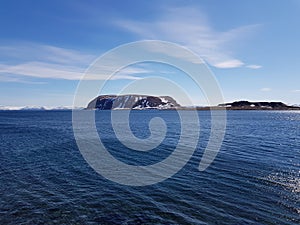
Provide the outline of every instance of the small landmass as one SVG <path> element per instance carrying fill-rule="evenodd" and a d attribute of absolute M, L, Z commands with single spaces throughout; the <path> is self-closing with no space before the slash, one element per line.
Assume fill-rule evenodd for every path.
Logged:
<path fill-rule="evenodd" d="M 168 96 L 157 96 L 139 95 L 134 94 L 130 95 L 101 95 L 97 97 L 88 103 L 87 109 L 109 110 L 124 109 L 135 109 L 139 110 L 146 109 L 176 109 L 182 107 L 172 97 Z"/>
<path fill-rule="evenodd" d="M 88 103 L 86 109 L 111 110 L 134 109 L 139 110 L 148 109 L 171 110 L 177 109 L 178 110 L 237 110 L 300 110 L 300 106 L 290 106 L 285 104 L 281 102 L 257 102 L 241 101 L 237 101 L 230 103 L 226 103 L 220 104 L 216 106 L 194 107 L 188 107 L 182 106 L 173 98 L 169 96 L 155 96 L 143 95 L 132 94 L 128 95 L 101 95 L 95 98 Z"/>
<path fill-rule="evenodd" d="M 234 101 L 236 102 L 221 104 L 219 104 L 218 107 L 224 107 L 228 110 L 300 110 L 300 107 L 296 106 L 290 106 L 285 104 L 281 102 L 258 102 L 240 101 Z"/>

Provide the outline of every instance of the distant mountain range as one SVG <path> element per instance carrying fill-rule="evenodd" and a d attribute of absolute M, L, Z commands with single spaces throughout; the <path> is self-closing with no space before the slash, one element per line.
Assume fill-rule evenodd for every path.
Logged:
<path fill-rule="evenodd" d="M 55 111 L 60 110 L 68 110 L 77 109 L 79 110 L 84 108 L 82 107 L 77 107 L 73 108 L 72 106 L 63 106 L 55 107 L 37 106 L 0 106 L 0 111 L 5 111 L 9 110 L 11 111 L 15 110 L 26 111 L 42 111 L 51 110 Z"/>

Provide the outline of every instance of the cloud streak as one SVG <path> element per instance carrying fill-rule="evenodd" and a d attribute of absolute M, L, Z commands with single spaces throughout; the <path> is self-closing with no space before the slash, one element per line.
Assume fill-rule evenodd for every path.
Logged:
<path fill-rule="evenodd" d="M 166 41 L 170 41 L 178 43 L 192 50 L 200 56 L 211 65 L 218 68 L 235 68 L 244 66 L 251 69 L 258 69 L 262 66 L 256 65 L 248 65 L 240 59 L 234 57 L 228 46 L 230 46 L 236 41 L 241 39 L 256 30 L 259 25 L 249 25 L 225 31 L 216 31 L 210 24 L 202 12 L 190 7 L 183 8 L 173 8 L 165 10 L 164 12 L 153 21 L 147 22 L 128 20 L 119 20 L 115 22 L 116 25 L 139 36 L 140 38 L 151 39 L 161 39 Z"/>
<path fill-rule="evenodd" d="M 300 93 L 300 89 L 295 89 L 297 90 L 291 90 L 291 92 L 296 93 Z"/>
<path fill-rule="evenodd" d="M 76 64 L 79 65 L 84 65 L 90 62 L 95 59 L 95 56 L 90 54 L 85 53 L 70 49 L 62 48 L 54 46 L 49 45 L 45 45 L 28 42 L 20 42 L 4 46 L 0 46 L 0 59 L 7 59 L 13 61 L 18 61 L 25 62 L 36 61 L 52 63 L 72 65 Z"/>
<path fill-rule="evenodd" d="M 263 67 L 260 65 L 248 65 L 245 67 L 252 69 L 259 69 Z"/>
<path fill-rule="evenodd" d="M 129 20 L 119 20 L 113 21 L 115 25 L 135 34 L 140 38 L 145 39 L 158 39 L 177 43 L 192 50 L 212 66 L 223 69 L 230 68 L 245 67 L 251 69 L 260 69 L 261 65 L 248 64 L 239 58 L 235 57 L 230 47 L 237 41 L 254 32 L 259 25 L 252 25 L 239 27 L 225 31 L 218 31 L 213 28 L 203 12 L 191 7 L 178 8 L 174 7 L 166 9 L 158 16 L 153 20 L 149 22 Z M 46 45 L 27 42 L 20 42 L 4 46 L 0 46 L 0 74 L 2 82 L 27 82 L 24 78 L 29 77 L 53 79 L 80 80 L 83 76 L 85 71 L 88 67 L 97 57 L 96 55 L 50 45 Z M 125 69 L 116 74 L 112 79 L 129 79 L 133 80 L 140 79 L 137 75 L 152 72 L 147 69 L 140 67 L 132 67 L 129 69 Z M 173 55 L 174 57 L 183 58 L 185 56 L 176 55 L 176 52 L 167 52 L 168 50 L 160 48 L 151 50 Z M 107 74 L 94 74 L 89 79 L 105 79 Z M 101 72 L 111 71 L 102 67 Z M 185 58 L 187 61 L 192 59 Z"/>
<path fill-rule="evenodd" d="M 0 81 L 5 82 L 9 82 L 32 83 L 32 82 L 24 80 L 24 77 L 29 77 L 53 79 L 80 80 L 84 75 L 85 71 L 88 67 L 96 58 L 94 55 L 86 54 L 73 50 L 61 48 L 55 46 L 34 44 L 34 43 L 21 43 L 9 46 L 0 46 L 0 58 L 3 62 L 7 61 L 9 62 L 0 64 L 0 73 L 1 77 Z M 126 68 L 117 73 L 112 79 L 126 79 L 133 80 L 140 79 L 135 75 L 150 72 L 146 70 L 138 67 L 132 67 L 130 68 Z M 107 74 L 94 73 L 88 79 L 97 80 L 105 79 Z M 101 72 L 110 71 L 109 69 L 101 68 Z"/>
<path fill-rule="evenodd" d="M 260 91 L 265 92 L 269 92 L 273 89 L 269 88 L 265 87 L 266 88 L 261 88 Z"/>

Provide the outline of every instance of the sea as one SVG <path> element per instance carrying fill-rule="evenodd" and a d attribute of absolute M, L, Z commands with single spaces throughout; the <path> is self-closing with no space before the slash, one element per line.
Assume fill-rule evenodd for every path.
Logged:
<path fill-rule="evenodd" d="M 211 111 L 198 111 L 200 126 L 200 134 L 198 143 L 193 154 L 184 167 L 171 177 L 158 183 L 145 186 L 135 186 L 125 185 L 108 179 L 95 171 L 84 158 L 77 146 L 72 127 L 72 111 L 0 111 L 0 224 L 6 225 L 23 224 L 191 224 L 300 224 L 300 111 L 241 111 L 227 111 L 227 123 L 225 135 L 221 148 L 212 164 L 204 171 L 198 170 L 200 160 L 207 145 L 211 129 Z M 95 120 L 99 136 L 112 156 L 128 165 L 152 165 L 168 157 L 177 146 L 181 128 L 180 117 L 176 110 L 136 110 L 130 112 L 130 129 L 137 138 L 146 138 L 150 135 L 149 122 L 154 117 L 161 117 L 167 125 L 167 131 L 162 143 L 152 150 L 141 152 L 130 149 L 119 141 L 111 125 L 111 111 L 95 111 Z M 190 129 L 196 129 L 197 125 L 191 124 Z"/>

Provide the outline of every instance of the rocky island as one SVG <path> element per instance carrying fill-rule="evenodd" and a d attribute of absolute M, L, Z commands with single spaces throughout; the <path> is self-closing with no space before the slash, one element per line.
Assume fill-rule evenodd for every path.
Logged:
<path fill-rule="evenodd" d="M 281 102 L 257 102 L 241 101 L 237 101 L 229 103 L 220 104 L 216 106 L 194 107 L 185 107 L 176 102 L 176 100 L 169 96 L 154 96 L 144 95 L 131 94 L 127 95 L 101 95 L 95 98 L 88 103 L 87 109 L 109 110 L 134 109 L 139 110 L 148 109 L 171 110 L 175 109 L 184 110 L 242 110 L 300 110 L 300 107 L 296 106 L 290 106 L 285 104 Z"/>
<path fill-rule="evenodd" d="M 94 99 L 88 104 L 87 109 L 111 110 L 120 109 L 173 109 L 182 107 L 171 97 L 167 96 L 159 96 L 137 95 L 100 95 Z"/>
<path fill-rule="evenodd" d="M 232 103 L 219 104 L 218 107 L 224 107 L 228 110 L 300 110 L 300 107 L 294 106 L 290 106 L 285 104 L 281 102 L 258 102 L 240 101 L 236 101 Z"/>

